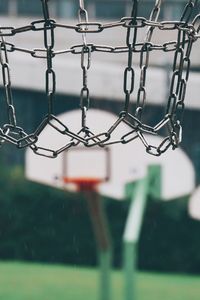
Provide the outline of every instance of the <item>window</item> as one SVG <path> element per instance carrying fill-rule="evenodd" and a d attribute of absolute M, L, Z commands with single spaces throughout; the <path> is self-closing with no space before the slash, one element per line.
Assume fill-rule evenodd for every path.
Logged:
<path fill-rule="evenodd" d="M 147 2 L 142 1 L 144 2 L 139 2 L 138 9 L 138 15 L 142 17 L 149 18 L 151 12 L 154 6 L 154 2 L 152 1 L 145 1 Z"/>
<path fill-rule="evenodd" d="M 121 1 L 97 1 L 95 7 L 96 11 L 95 13 L 97 18 L 108 18 L 113 19 L 120 18 L 125 16 L 126 6 L 126 4 Z"/>
<path fill-rule="evenodd" d="M 33 1 L 27 0 L 18 0 L 17 6 L 18 14 L 21 15 L 29 16 L 30 15 L 35 16 L 33 15 L 41 16 L 42 14 L 42 8 L 41 1 L 31 0 Z"/>
<path fill-rule="evenodd" d="M 78 6 L 78 1 L 70 0 L 59 0 L 58 2 L 57 0 L 56 7 L 57 12 L 56 14 L 57 16 L 63 18 L 61 17 L 68 18 L 77 18 L 78 16 L 78 10 L 79 4 Z"/>
<path fill-rule="evenodd" d="M 176 3 L 170 1 L 166 3 L 165 3 L 163 7 L 164 7 L 163 18 L 166 20 L 180 20 L 181 17 L 184 10 L 185 4 L 184 2 L 176 1 Z"/>
<path fill-rule="evenodd" d="M 8 9 L 9 1 L 7 0 L 0 0 L 0 14 L 7 14 L 8 13 Z"/>

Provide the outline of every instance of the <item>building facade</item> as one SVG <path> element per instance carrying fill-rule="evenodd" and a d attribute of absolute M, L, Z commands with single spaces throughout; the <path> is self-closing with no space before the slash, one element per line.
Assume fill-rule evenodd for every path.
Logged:
<path fill-rule="evenodd" d="M 129 14 L 132 1 L 130 0 L 85 0 L 85 4 L 91 18 L 115 19 Z M 40 1 L 16 0 L 0 0 L 0 14 L 12 15 L 23 16 L 41 16 L 41 5 Z M 50 5 L 51 12 L 54 17 L 67 18 L 76 18 L 77 16 L 78 1 L 70 0 L 51 0 L 49 5 Z M 187 1 L 183 0 L 168 0 L 163 2 L 163 7 L 161 13 L 161 18 L 167 19 L 174 18 L 178 18 L 185 5 Z M 139 14 L 144 16 L 148 16 L 155 2 L 154 0 L 144 0 L 139 2 Z"/>

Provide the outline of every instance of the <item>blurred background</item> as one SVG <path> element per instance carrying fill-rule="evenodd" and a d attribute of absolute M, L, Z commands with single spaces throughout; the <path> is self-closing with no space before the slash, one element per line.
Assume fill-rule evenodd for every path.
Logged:
<path fill-rule="evenodd" d="M 18 274 L 30 274 L 36 285 L 43 283 L 47 290 L 50 285 L 55 284 L 55 280 L 51 278 L 48 285 L 42 272 L 49 274 L 49 270 L 40 269 L 43 263 L 77 267 L 77 269 L 96 267 L 98 262 L 94 237 L 83 195 L 58 190 L 28 181 L 24 177 L 25 159 L 24 150 L 16 150 L 12 145 L 6 145 L 0 150 L 0 267 L 2 271 L 0 277 L 0 294 L 2 300 L 17 299 L 24 299 L 21 293 L 20 298 L 15 298 L 15 290 L 21 285 L 17 283 Z M 142 283 L 152 282 L 157 288 L 162 287 L 162 276 L 152 277 L 157 274 L 188 274 L 182 282 L 192 286 L 194 295 L 181 295 L 179 287 L 172 297 L 164 298 L 175 277 L 166 277 L 169 285 L 162 288 L 159 295 L 165 299 L 198 299 L 200 290 L 197 279 L 200 274 L 200 222 L 191 218 L 188 212 L 189 194 L 184 197 L 168 202 L 160 202 L 150 197 L 145 213 L 138 248 L 138 259 L 140 299 L 149 299 L 149 286 Z M 19 124 L 29 132 L 33 131 L 45 116 L 47 107 L 45 91 L 45 74 L 46 62 L 42 59 L 37 59 L 22 51 L 15 51 L 9 54 L 11 73 L 13 98 Z M 120 112 L 124 98 L 122 77 L 127 58 L 124 54 L 109 54 L 101 53 L 95 54 L 88 80 L 90 86 L 92 107 L 102 109 L 116 114 Z M 199 54 L 200 40 L 194 46 L 191 59 L 192 65 L 186 99 L 186 105 L 184 117 L 182 149 L 193 164 L 196 178 L 196 187 L 200 182 L 200 136 L 199 131 L 200 109 L 200 59 Z M 54 57 L 54 67 L 57 75 L 56 114 L 78 108 L 80 91 L 82 83 L 80 57 L 75 55 L 65 54 Z M 152 53 L 149 71 L 150 82 L 147 105 L 149 113 L 148 118 L 153 121 L 163 114 L 165 100 L 168 94 L 169 80 L 172 63 L 171 53 L 156 54 Z M 19 0 L 0 0 L 0 26 L 9 26 L 20 27 L 42 18 L 41 1 Z M 127 201 L 121 202 L 106 198 L 104 202 L 112 236 L 114 257 L 113 266 L 115 270 L 120 270 L 122 263 L 122 237 L 129 206 Z M 100 22 L 109 22 L 130 15 L 131 0 L 87 0 L 85 3 L 90 19 Z M 70 0 L 50 0 L 49 5 L 51 17 L 61 23 L 77 24 L 78 20 L 78 1 Z M 46 297 L 44 292 L 42 299 L 55 299 L 60 295 L 60 299 L 82 299 L 75 292 L 65 298 L 71 280 L 77 276 L 73 269 L 62 270 L 58 267 L 54 271 L 58 279 L 57 288 Z M 28 32 L 5 38 L 16 47 L 30 49 L 44 49 L 42 32 Z M 125 31 L 116 29 L 98 34 L 88 34 L 88 42 L 104 45 L 125 45 Z M 160 20 L 179 20 L 187 0 L 165 0 L 160 15 Z M 55 50 L 66 49 L 81 43 L 81 37 L 75 32 L 61 29 L 56 30 Z M 154 4 L 153 0 L 140 1 L 138 16 L 148 17 Z M 157 32 L 156 37 L 158 43 L 175 39 L 172 32 Z M 84 283 L 82 287 L 88 297 L 91 280 L 84 282 L 86 276 L 79 272 Z M 29 292 L 24 293 L 30 299 L 34 299 L 35 290 L 30 283 Z M 37 263 L 37 271 L 27 264 L 13 263 L 17 261 Z M 120 287 L 119 273 L 115 273 L 116 286 Z M 42 274 L 43 278 L 38 284 L 35 273 Z M 137 72 L 139 58 L 136 55 L 134 64 Z M 8 280 L 11 273 L 15 276 L 12 283 Z M 0 110 L 0 119 L 4 120 L 4 111 Z M 1 80 L 0 92 L 2 99 L 3 89 Z M 4 283 L 8 285 L 6 290 L 1 289 Z M 95 274 L 91 273 L 89 278 L 93 278 Z M 199 10 L 199 4 L 195 15 Z"/>

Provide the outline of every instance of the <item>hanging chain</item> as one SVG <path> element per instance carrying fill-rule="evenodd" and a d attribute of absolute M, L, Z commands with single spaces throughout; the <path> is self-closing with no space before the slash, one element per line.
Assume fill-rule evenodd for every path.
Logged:
<path fill-rule="evenodd" d="M 45 76 L 46 84 L 46 93 L 48 100 L 48 112 L 49 118 L 53 113 L 53 103 L 56 90 L 56 75 L 54 70 L 53 69 L 53 59 L 54 37 L 54 29 L 55 31 L 54 21 L 50 19 L 48 5 L 48 0 L 41 0 L 42 2 L 42 7 L 44 19 L 44 26 L 43 30 L 44 34 L 44 46 L 46 50 L 46 55 L 47 67 Z"/>
<path fill-rule="evenodd" d="M 5 104 L 7 115 L 7 120 L 5 124 L 0 129 L 0 146 L 1 146 L 6 142 L 8 142 L 15 145 L 19 148 L 27 147 L 33 143 L 35 143 L 37 139 L 36 136 L 34 139 L 33 134 L 29 135 L 25 133 L 23 129 L 17 125 L 16 113 L 15 108 L 13 103 L 13 99 L 11 87 L 11 79 L 9 62 L 8 58 L 8 54 L 7 45 L 5 41 L 3 36 L 0 36 L 0 62 L 2 73 L 2 80 L 5 94 L 4 99 L 5 97 Z M 1 35 L 1 30 L 0 33 Z"/>
<path fill-rule="evenodd" d="M 90 67 L 91 61 L 91 47 L 87 44 L 86 33 L 88 28 L 87 25 L 89 21 L 88 20 L 88 13 L 84 5 L 84 0 L 79 0 L 79 12 L 78 16 L 79 20 L 80 31 L 85 31 L 83 32 L 82 33 L 82 39 L 83 43 L 81 51 L 81 66 L 82 72 L 83 84 L 80 95 L 80 106 L 82 113 L 82 118 L 81 123 L 82 129 L 86 134 L 87 136 L 87 131 L 88 129 L 86 123 L 87 113 L 87 109 L 88 111 L 90 103 L 89 97 L 90 97 L 89 93 L 88 82 L 88 71 Z"/>
<path fill-rule="evenodd" d="M 149 64 L 150 46 L 151 41 L 153 34 L 153 32 L 156 27 L 154 26 L 149 26 L 147 30 L 145 41 L 142 47 L 142 50 L 140 54 L 140 64 L 139 62 L 141 73 L 140 71 L 140 76 L 139 87 L 137 96 L 136 111 L 135 115 L 140 121 L 142 117 L 142 113 L 145 105 L 146 99 L 146 87 L 145 89 L 146 83 L 146 77 L 147 69 Z M 162 0 L 156 0 L 155 5 L 152 10 L 150 16 L 149 20 L 156 23 L 158 19 L 160 11 L 161 1 Z"/>
<path fill-rule="evenodd" d="M 137 16 L 138 4 L 138 0 L 133 0 L 133 4 L 130 22 L 129 22 L 127 30 L 126 43 L 128 50 L 128 62 L 124 72 L 124 85 L 125 101 L 124 112 L 128 112 L 130 101 L 131 94 L 133 93 L 134 87 L 135 72 L 133 68 L 133 53 L 134 45 L 136 44 L 137 36 L 137 27 L 135 26 L 137 23 L 137 19 L 136 21 Z"/>
<path fill-rule="evenodd" d="M 2 74 L 3 84 L 5 92 L 7 109 L 8 119 L 8 123 L 14 127 L 16 126 L 16 118 L 15 109 L 13 105 L 13 101 L 11 87 L 11 79 L 10 74 L 8 57 L 7 48 L 3 37 L 1 37 L 0 40 L 0 62 L 2 69 Z"/>
<path fill-rule="evenodd" d="M 84 0 L 79 0 L 78 19 L 78 24 L 62 24 L 50 18 L 49 9 L 49 0 L 40 0 L 43 14 L 43 19 L 33 21 L 29 24 L 20 27 L 6 26 L 0 26 L 0 62 L 2 73 L 2 80 L 5 94 L 8 122 L 0 128 L 0 143 L 9 142 L 20 148 L 30 146 L 36 154 L 49 157 L 55 157 L 63 151 L 81 143 L 88 147 L 96 145 L 102 146 L 118 143 L 126 144 L 138 137 L 144 145 L 148 153 L 158 156 L 164 152 L 171 146 L 174 150 L 182 140 L 182 123 L 185 105 L 184 103 L 189 76 L 191 63 L 190 59 L 193 43 L 200 38 L 200 13 L 191 21 L 197 4 L 197 0 L 188 0 L 179 21 L 159 21 L 159 14 L 163 0 L 156 0 L 149 18 L 139 17 L 138 12 L 139 0 L 132 0 L 132 8 L 131 15 L 109 23 L 89 22 L 88 13 L 85 7 Z M 88 84 L 88 76 L 93 52 L 101 52 L 107 54 L 127 54 L 127 63 L 124 70 L 123 79 L 123 90 L 125 97 L 123 110 L 119 114 L 115 122 L 107 131 L 94 134 L 87 124 L 87 112 L 90 106 L 90 94 Z M 45 91 L 48 102 L 48 109 L 46 115 L 34 133 L 28 134 L 24 132 L 22 128 L 18 127 L 15 109 L 12 98 L 10 72 L 8 59 L 8 55 L 14 52 L 20 52 L 31 56 L 35 59 L 46 59 L 45 84 Z M 59 55 L 79 55 L 82 74 L 82 86 L 80 94 L 81 124 L 79 132 L 73 132 L 55 116 L 53 107 L 55 102 L 56 88 L 56 73 L 53 66 L 53 59 Z M 170 52 L 174 53 L 171 82 L 164 117 L 153 127 L 145 123 L 145 116 L 144 111 L 148 98 L 146 87 L 151 52 Z M 97 34 L 118 27 L 126 30 L 126 45 L 120 46 L 101 45 L 87 42 L 87 33 Z M 40 49 L 36 48 L 32 49 L 19 47 L 13 43 L 4 41 L 6 36 L 10 37 L 30 31 L 34 32 L 43 31 L 44 48 Z M 59 149 L 54 150 L 48 147 L 40 147 L 37 141 L 46 126 L 50 126 L 58 133 L 69 138 L 69 142 Z M 71 30 L 81 35 L 82 43 L 72 45 L 67 49 L 55 50 L 55 41 L 56 29 Z M 169 31 L 177 32 L 177 39 L 172 41 L 166 41 L 162 44 L 153 42 L 154 30 L 162 32 Z M 161 132 L 166 135 L 160 145 L 155 146 L 149 143 L 146 133 L 150 135 L 156 135 Z M 112 134 L 122 123 L 126 124 L 127 132 L 116 140 L 112 140 Z M 134 67 L 136 63 L 134 55 L 139 55 L 139 63 L 140 73 L 138 82 L 139 86 L 135 94 L 136 75 Z M 146 28 L 146 34 L 143 41 L 138 41 L 138 31 Z M 135 106 L 134 112 L 132 102 Z"/>

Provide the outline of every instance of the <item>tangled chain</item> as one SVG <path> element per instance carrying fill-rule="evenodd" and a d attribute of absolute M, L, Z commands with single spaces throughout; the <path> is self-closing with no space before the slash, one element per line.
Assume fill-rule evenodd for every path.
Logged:
<path fill-rule="evenodd" d="M 166 151 L 171 146 L 174 150 L 182 140 L 182 122 L 187 82 L 189 77 L 190 67 L 190 57 L 193 44 L 200 36 L 200 13 L 190 22 L 197 1 L 189 0 L 186 5 L 179 21 L 158 21 L 162 0 L 156 0 L 149 18 L 138 17 L 138 0 L 132 0 L 132 11 L 130 17 L 123 17 L 119 21 L 104 24 L 97 22 L 89 22 L 88 13 L 84 5 L 84 0 L 79 0 L 79 9 L 78 13 L 79 23 L 75 25 L 58 23 L 50 17 L 48 5 L 49 0 L 40 0 L 42 5 L 43 18 L 32 22 L 28 25 L 19 28 L 11 27 L 0 27 L 0 61 L 2 72 L 2 78 L 5 94 L 5 103 L 7 110 L 7 123 L 0 128 L 0 143 L 10 142 L 19 148 L 30 147 L 36 154 L 53 158 L 63 151 L 80 144 L 90 147 L 97 145 L 102 146 L 119 143 L 126 144 L 138 138 L 142 141 L 148 153 L 158 156 Z M 127 56 L 127 64 L 124 71 L 123 88 L 125 100 L 123 109 L 119 114 L 114 124 L 105 132 L 94 134 L 87 124 L 87 112 L 90 106 L 90 93 L 88 83 L 88 74 L 91 64 L 92 52 L 101 52 L 114 54 L 123 53 Z M 22 128 L 18 126 L 12 96 L 8 53 L 17 51 L 26 53 L 35 58 L 46 60 L 45 86 L 48 103 L 48 110 L 46 116 L 36 130 L 30 134 L 26 133 Z M 76 54 L 80 56 L 83 83 L 80 93 L 80 106 L 82 113 L 80 130 L 76 132 L 72 131 L 53 114 L 53 105 L 56 92 L 56 74 L 53 68 L 53 59 L 60 54 Z M 172 75 L 164 117 L 154 126 L 147 125 L 143 120 L 143 115 L 147 97 L 146 88 L 146 78 L 150 55 L 152 51 L 174 52 Z M 87 43 L 87 33 L 98 33 L 116 27 L 126 28 L 126 45 L 117 47 Z M 44 48 L 32 50 L 18 47 L 5 41 L 6 36 L 13 36 L 30 31 L 42 31 L 44 35 Z M 60 149 L 54 150 L 37 146 L 38 137 L 47 126 L 51 126 L 59 134 L 70 137 L 70 141 Z M 74 31 L 82 36 L 82 43 L 74 45 L 67 49 L 54 51 L 56 27 Z M 135 71 L 133 65 L 133 57 L 135 53 L 139 54 L 140 77 L 134 113 L 132 113 L 130 105 L 135 83 Z M 169 41 L 162 44 L 156 44 L 152 42 L 155 29 L 162 31 L 177 31 L 177 37 L 176 41 Z M 151 145 L 147 140 L 145 134 L 157 135 L 161 132 L 168 133 L 159 146 Z M 111 136 L 121 123 L 125 123 L 129 129 L 124 135 L 113 141 Z M 146 27 L 146 34 L 143 42 L 138 42 L 138 31 Z"/>

